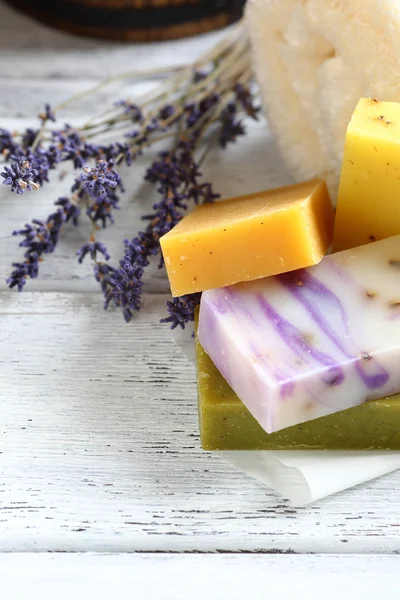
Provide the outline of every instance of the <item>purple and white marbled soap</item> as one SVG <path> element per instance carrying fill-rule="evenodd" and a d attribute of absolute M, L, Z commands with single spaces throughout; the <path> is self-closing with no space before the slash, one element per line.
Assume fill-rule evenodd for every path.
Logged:
<path fill-rule="evenodd" d="M 369 400 L 400 392 L 400 235 L 391 238 L 328 256 L 315 266 L 305 269 L 234 286 L 206 291 L 202 295 L 198 331 L 199 341 L 218 369 L 263 428 L 270 432 L 358 405 Z"/>

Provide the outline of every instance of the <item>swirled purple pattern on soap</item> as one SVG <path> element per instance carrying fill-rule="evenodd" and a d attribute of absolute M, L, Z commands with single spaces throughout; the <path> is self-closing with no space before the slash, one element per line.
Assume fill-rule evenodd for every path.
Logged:
<path fill-rule="evenodd" d="M 390 317 L 400 304 L 400 270 L 396 267 L 400 262 L 400 235 L 392 238 L 329 256 L 315 266 L 278 276 L 202 293 L 198 334 L 200 342 L 234 390 L 263 427 L 269 432 L 354 406 L 364 402 L 400 391 L 400 371 L 397 366 L 400 356 L 400 323 Z"/>

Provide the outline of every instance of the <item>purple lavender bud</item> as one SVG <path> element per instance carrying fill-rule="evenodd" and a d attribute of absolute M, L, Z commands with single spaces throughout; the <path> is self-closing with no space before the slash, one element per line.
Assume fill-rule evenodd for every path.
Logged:
<path fill-rule="evenodd" d="M 187 104 L 185 108 L 185 111 L 187 115 L 186 120 L 186 125 L 189 129 L 191 128 L 197 123 L 201 116 L 201 114 L 196 104 Z"/>
<path fill-rule="evenodd" d="M 72 161 L 75 169 L 81 168 L 85 166 L 90 158 L 94 158 L 99 159 L 105 156 L 108 158 L 104 151 L 105 147 L 90 143 L 84 142 L 78 133 L 69 125 L 65 125 L 64 131 L 53 131 L 52 133 L 55 144 L 60 156 L 59 161 Z"/>
<path fill-rule="evenodd" d="M 30 184 L 34 183 L 39 186 L 43 184 L 43 182 L 48 181 L 48 173 L 50 169 L 54 169 L 59 161 L 59 158 L 54 153 L 55 147 L 51 146 L 46 149 L 38 147 L 33 154 L 29 148 L 25 149 L 18 148 L 10 155 L 10 159 L 19 164 L 21 168 L 26 170 L 29 163 L 31 172 L 30 178 L 31 178 Z M 34 185 L 32 189 L 37 189 Z"/>
<path fill-rule="evenodd" d="M 104 305 L 106 309 L 111 299 L 110 293 L 110 285 L 112 285 L 113 279 L 116 269 L 107 264 L 103 263 L 96 262 L 94 266 L 94 271 L 95 279 L 100 283 L 102 291 L 106 298 L 107 305 Z"/>
<path fill-rule="evenodd" d="M 221 125 L 221 129 L 219 137 L 219 144 L 224 148 L 230 143 L 236 142 L 237 137 L 245 134 L 245 129 L 241 121 L 236 118 L 237 110 L 235 103 L 230 103 L 222 112 L 220 118 Z"/>
<path fill-rule="evenodd" d="M 13 163 L 11 166 L 4 166 L 4 170 L 0 175 L 4 178 L 3 185 L 9 185 L 12 192 L 19 194 L 23 194 L 27 191 L 31 191 L 33 189 L 38 189 L 39 185 L 35 182 L 38 176 L 38 171 L 32 167 L 29 161 L 25 160 L 21 160 Z"/>
<path fill-rule="evenodd" d="M 239 82 L 235 84 L 235 88 L 236 97 L 238 102 L 249 116 L 255 120 L 258 120 L 258 115 L 260 111 L 260 106 L 254 106 L 253 102 L 254 98 L 251 92 L 247 87 Z"/>
<path fill-rule="evenodd" d="M 200 303 L 201 293 L 194 293 L 196 294 L 185 295 L 181 297 L 175 298 L 171 301 L 166 301 L 168 316 L 160 320 L 161 323 L 170 323 L 170 328 L 174 329 L 179 325 L 183 330 L 186 324 L 194 320 L 194 314 L 196 306 Z"/>
<path fill-rule="evenodd" d="M 169 119 L 175 114 L 176 110 L 176 108 L 172 105 L 168 104 L 163 107 L 160 110 L 158 114 L 158 118 L 165 121 L 165 120 Z"/>
<path fill-rule="evenodd" d="M 12 263 L 12 266 L 16 268 L 14 270 L 11 274 L 10 277 L 6 279 L 6 282 L 11 289 L 17 287 L 18 291 L 21 292 L 25 284 L 27 279 L 30 275 L 30 265 L 25 262 L 21 263 Z"/>
<path fill-rule="evenodd" d="M 212 92 L 207 96 L 200 101 L 198 105 L 200 113 L 203 114 L 207 112 L 219 102 L 220 96 L 216 92 Z"/>
<path fill-rule="evenodd" d="M 146 126 L 145 130 L 147 134 L 154 133 L 152 132 L 159 131 L 166 131 L 165 127 L 161 124 L 158 118 L 153 117 Z"/>
<path fill-rule="evenodd" d="M 141 110 L 139 106 L 133 103 L 128 100 L 120 100 L 115 103 L 115 106 L 121 106 L 124 110 L 124 114 L 129 115 L 133 123 L 139 123 L 143 121 L 143 115 Z"/>
<path fill-rule="evenodd" d="M 34 157 L 38 162 L 40 156 L 42 161 L 43 166 L 47 171 L 55 168 L 63 159 L 62 155 L 59 149 L 56 145 L 51 145 L 46 149 L 39 147 L 35 152 Z"/>
<path fill-rule="evenodd" d="M 220 197 L 220 194 L 214 193 L 211 183 L 204 183 L 200 184 L 194 183 L 190 189 L 190 196 L 194 201 L 197 204 L 205 203 L 209 203 L 213 202 Z"/>
<path fill-rule="evenodd" d="M 17 287 L 18 291 L 21 292 L 28 278 L 33 278 L 37 277 L 38 271 L 38 263 L 32 263 L 25 262 L 21 263 L 12 263 L 12 266 L 15 267 L 10 276 L 5 280 L 10 289 Z"/>
<path fill-rule="evenodd" d="M 80 212 L 80 208 L 75 204 L 71 202 L 69 198 L 59 198 L 55 203 L 56 206 L 62 207 L 65 217 L 65 222 L 71 221 L 74 226 L 78 226 Z"/>
<path fill-rule="evenodd" d="M 139 266 L 133 265 L 127 260 L 123 260 L 119 269 L 117 269 L 113 277 L 113 281 L 114 287 L 112 293 L 112 298 L 115 304 L 123 308 L 124 319 L 128 322 L 132 317 L 134 311 L 139 311 L 141 304 L 141 297 L 143 269 Z"/>
<path fill-rule="evenodd" d="M 38 134 L 39 130 L 35 130 L 30 128 L 27 128 L 23 134 L 22 137 L 22 144 L 23 148 L 30 148 L 34 142 Z"/>
<path fill-rule="evenodd" d="M 124 190 L 121 179 L 117 171 L 115 170 L 113 161 L 106 162 L 104 161 L 98 161 L 96 167 L 92 168 L 86 167 L 84 171 L 76 181 L 73 187 L 73 191 L 80 188 L 84 192 L 85 192 L 94 200 L 102 200 L 108 197 L 113 198 L 112 190 L 118 186 L 123 192 Z"/>
<path fill-rule="evenodd" d="M 186 122 L 186 126 L 190 129 L 194 127 L 200 119 L 208 113 L 212 108 L 218 104 L 220 98 L 218 94 L 213 92 L 203 98 L 199 103 L 195 103 L 191 102 L 185 105 L 185 112 L 187 113 Z"/>
<path fill-rule="evenodd" d="M 140 135 L 141 135 L 141 131 L 139 129 L 135 129 L 125 134 L 125 137 L 130 138 L 134 140 L 136 138 Z"/>
<path fill-rule="evenodd" d="M 18 145 L 14 140 L 12 134 L 7 130 L 3 128 L 0 128 L 0 153 L 8 157 L 9 154 L 14 152 L 17 149 Z"/>
<path fill-rule="evenodd" d="M 205 80 L 208 75 L 208 73 L 204 71 L 201 71 L 197 69 L 193 71 L 193 75 L 192 77 L 193 83 L 200 83 L 198 82 Z"/>
<path fill-rule="evenodd" d="M 121 160 L 125 161 L 125 162 L 127 166 L 131 166 L 131 165 L 133 161 L 132 150 L 130 146 L 126 143 L 123 144 L 118 142 L 117 143 L 118 154 L 122 154 L 123 155 L 123 159 Z"/>
<path fill-rule="evenodd" d="M 36 235 L 36 231 L 32 224 L 28 223 L 29 224 L 25 224 L 25 229 L 15 230 L 12 233 L 13 236 L 18 236 L 23 235 L 21 236 L 26 236 L 27 239 L 32 240 Z"/>
<path fill-rule="evenodd" d="M 92 260 L 96 260 L 97 252 L 101 253 L 107 261 L 110 257 L 104 244 L 96 241 L 91 241 L 86 243 L 77 251 L 78 261 L 81 264 L 88 253 L 92 259 Z"/>
<path fill-rule="evenodd" d="M 55 122 L 56 118 L 54 113 L 51 108 L 50 104 L 46 104 L 44 112 L 40 113 L 37 117 L 44 123 L 47 121 L 51 121 Z"/>

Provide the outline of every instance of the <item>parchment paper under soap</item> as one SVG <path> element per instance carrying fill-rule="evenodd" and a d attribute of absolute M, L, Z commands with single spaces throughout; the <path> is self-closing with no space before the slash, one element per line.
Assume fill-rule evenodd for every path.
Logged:
<path fill-rule="evenodd" d="M 391 472 L 400 468 L 400 452 L 378 451 L 371 452 L 355 451 L 317 451 L 297 450 L 295 451 L 223 451 L 214 453 L 227 462 L 271 487 L 288 499 L 296 506 L 302 506 Z"/>
<path fill-rule="evenodd" d="M 400 451 L 315 451 L 298 450 L 294 451 L 219 451 L 214 454 L 245 473 L 256 478 L 287 498 L 296 506 L 302 506 L 394 471 L 400 468 Z M 183 331 L 176 329 L 172 331 L 172 337 L 174 341 L 191 363 L 195 361 L 195 345 L 193 337 L 193 327 L 189 327 Z"/>

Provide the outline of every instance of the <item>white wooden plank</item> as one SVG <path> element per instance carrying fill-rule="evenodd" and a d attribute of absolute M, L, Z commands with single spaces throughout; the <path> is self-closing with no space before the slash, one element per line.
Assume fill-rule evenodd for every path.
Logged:
<path fill-rule="evenodd" d="M 32 554 L 0 554 L 0 575 L 2 591 L 14 600 L 25 600 L 27 592 L 32 600 L 64 600 L 90 598 L 101 600 L 113 597 L 123 600 L 133 598 L 144 600 L 200 600 L 209 597 L 215 600 L 241 600 L 244 596 L 256 600 L 263 600 L 268 597 L 286 600 L 295 597 L 299 600 L 336 600 L 339 596 L 356 600 L 397 599 L 400 581 L 399 556 L 346 556 L 328 555 L 324 556 L 268 555 L 166 555 Z"/>
<path fill-rule="evenodd" d="M 147 297 L 146 308 L 130 327 L 124 324 L 119 314 L 103 315 L 97 294 L 0 294 L 0 424 L 0 551 L 215 551 L 286 551 L 324 553 L 392 553 L 400 551 L 399 497 L 399 472 L 305 508 L 295 509 L 270 490 L 200 449 L 197 430 L 195 372 L 171 340 L 168 328 L 157 322 L 163 307 L 162 297 Z"/>
<path fill-rule="evenodd" d="M 40 79 L 27 77 L 10 79 L 0 76 L 0 84 L 1 96 L 0 111 L 1 127 L 8 127 L 8 119 L 18 119 L 18 121 L 10 123 L 10 127 L 19 129 L 25 126 L 37 127 L 38 121 L 34 119 L 42 111 L 45 104 L 49 103 L 55 107 L 75 95 L 89 92 L 100 82 L 94 78 L 74 79 Z M 127 78 L 119 82 L 113 82 L 100 89 L 94 94 L 87 95 L 68 105 L 57 113 L 58 122 L 52 127 L 61 129 L 65 122 L 75 125 L 79 124 L 110 107 L 119 99 L 136 98 L 145 93 L 160 82 L 159 78 L 152 81 L 143 81 Z M 131 130 L 135 127 L 131 125 Z"/>
<path fill-rule="evenodd" d="M 29 18 L 5 5 L 0 4 L 0 75 L 12 78 L 16 77 L 65 79 L 63 78 L 101 79 L 115 75 L 116 73 L 158 66 L 179 65 L 183 62 L 191 62 L 217 42 L 225 33 L 220 31 L 190 38 L 159 43 L 133 44 L 117 43 L 79 37 L 51 29 Z"/>
<path fill-rule="evenodd" d="M 204 177 L 213 182 L 215 190 L 225 197 L 243 194 L 284 184 L 290 181 L 264 121 L 260 123 L 248 122 L 249 133 L 226 151 L 217 148 L 210 153 L 203 169 Z M 13 194 L 4 186 L 0 186 L 0 281 L 0 290 L 8 289 L 5 280 L 9 273 L 11 263 L 20 259 L 23 253 L 17 246 L 18 240 L 11 236 L 12 231 L 20 228 L 32 218 L 45 218 L 53 209 L 53 200 L 68 193 L 71 181 L 67 178 L 61 182 L 56 179 L 39 190 L 20 196 Z M 82 224 L 77 230 L 68 225 L 54 254 L 47 256 L 40 266 L 40 277 L 27 283 L 26 288 L 32 291 L 43 290 L 55 290 L 95 291 L 99 288 L 92 275 L 92 267 L 88 259 L 80 266 L 75 257 L 76 251 L 87 239 L 91 228 Z M 105 242 L 111 254 L 111 259 L 116 265 L 123 254 L 123 240 L 134 236 L 143 225 L 140 219 L 141 215 L 148 213 L 157 196 L 154 187 L 142 181 L 150 158 L 156 156 L 153 149 L 147 156 L 140 157 L 132 167 L 121 170 L 127 191 L 122 197 L 121 210 L 115 212 L 115 224 L 98 234 L 99 239 Z M 155 266 L 148 278 L 148 291 L 167 291 L 168 287 L 164 273 Z M 15 127 L 18 121 L 9 119 L 6 123 L 9 128 Z"/>

